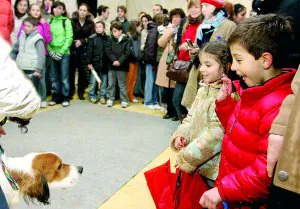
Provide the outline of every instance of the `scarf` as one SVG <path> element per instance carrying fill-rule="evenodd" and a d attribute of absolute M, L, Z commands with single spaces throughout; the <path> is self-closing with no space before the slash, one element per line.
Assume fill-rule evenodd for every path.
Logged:
<path fill-rule="evenodd" d="M 218 15 L 213 16 L 210 20 L 204 19 L 202 23 L 197 30 L 197 40 L 198 38 L 201 42 L 203 38 L 203 29 L 211 29 L 204 33 L 208 33 L 213 32 L 227 19 L 224 15 L 225 15 L 224 11 L 221 10 L 221 11 L 216 14 Z"/>
<path fill-rule="evenodd" d="M 189 23 L 192 24 L 196 24 L 200 22 L 201 20 L 201 16 L 200 16 L 196 18 L 192 18 L 191 16 L 187 17 L 189 18 Z"/>

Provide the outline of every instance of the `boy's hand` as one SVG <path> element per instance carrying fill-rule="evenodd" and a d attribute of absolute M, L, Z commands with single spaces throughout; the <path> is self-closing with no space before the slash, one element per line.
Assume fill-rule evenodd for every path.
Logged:
<path fill-rule="evenodd" d="M 37 77 L 39 80 L 42 79 L 42 75 L 41 72 L 37 71 L 36 70 L 33 74 L 33 76 Z"/>
<path fill-rule="evenodd" d="M 76 49 L 77 48 L 81 46 L 82 44 L 80 40 L 74 40 L 75 44 Z"/>
<path fill-rule="evenodd" d="M 120 62 L 118 61 L 114 61 L 112 65 L 115 66 L 120 66 Z"/>
<path fill-rule="evenodd" d="M 88 64 L 88 69 L 91 70 L 93 69 L 93 65 L 92 64 Z"/>
<path fill-rule="evenodd" d="M 187 143 L 187 140 L 183 137 L 179 136 L 175 138 L 175 140 L 174 144 L 175 148 L 179 150 L 185 147 L 186 147 Z"/>
<path fill-rule="evenodd" d="M 199 202 L 199 203 L 203 208 L 212 209 L 217 209 L 217 205 L 222 202 L 222 199 L 218 191 L 217 187 L 214 187 L 214 188 L 207 191 L 203 194 Z"/>
<path fill-rule="evenodd" d="M 221 89 L 220 88 L 219 93 L 217 97 L 217 101 L 222 101 L 226 99 L 227 97 L 231 95 L 232 91 L 232 81 L 225 75 L 224 74 L 222 79 L 223 83 Z"/>
<path fill-rule="evenodd" d="M 280 135 L 271 134 L 270 133 L 268 142 L 267 161 L 267 168 L 268 176 L 271 177 L 272 177 L 274 170 L 275 166 L 277 162 L 282 149 L 284 137 Z"/>

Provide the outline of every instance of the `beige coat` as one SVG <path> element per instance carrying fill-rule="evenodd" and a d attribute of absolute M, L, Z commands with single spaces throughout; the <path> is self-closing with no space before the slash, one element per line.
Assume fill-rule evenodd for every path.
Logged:
<path fill-rule="evenodd" d="M 177 163 L 180 169 L 189 173 L 194 172 L 200 165 L 199 171 L 201 175 L 213 180 L 215 180 L 218 174 L 218 169 L 220 157 L 221 145 L 224 134 L 224 130 L 215 112 L 215 101 L 222 84 L 219 80 L 218 82 L 208 85 L 201 82 L 195 101 L 183 122 L 177 129 L 172 136 L 170 140 L 170 146 L 173 150 L 178 152 L 177 157 Z M 175 147 L 175 139 L 180 136 L 183 137 L 187 140 L 187 146 L 178 151 Z"/>
<path fill-rule="evenodd" d="M 185 90 L 182 100 L 181 104 L 187 108 L 191 108 L 191 106 L 194 100 L 197 93 L 197 84 L 199 83 L 201 76 L 198 74 L 200 74 L 199 70 L 191 70 L 187 84 Z M 210 39 L 210 42 L 217 40 L 218 35 L 224 39 L 224 40 L 228 40 L 229 37 L 236 27 L 235 23 L 227 19 L 224 22 L 220 27 L 215 30 Z"/>
<path fill-rule="evenodd" d="M 279 187 L 300 194 L 300 132 L 299 128 L 300 124 L 300 113 L 299 109 L 300 105 L 300 93 L 299 89 L 300 85 L 300 65 L 293 81 L 292 86 L 293 94 L 287 96 L 283 103 L 281 107 L 280 112 L 274 121 L 271 128 L 270 133 L 284 136 L 284 142 L 281 154 L 279 159 L 277 165 L 274 177 L 274 184 Z M 285 175 L 289 175 L 287 179 L 281 178 L 279 176 Z"/>

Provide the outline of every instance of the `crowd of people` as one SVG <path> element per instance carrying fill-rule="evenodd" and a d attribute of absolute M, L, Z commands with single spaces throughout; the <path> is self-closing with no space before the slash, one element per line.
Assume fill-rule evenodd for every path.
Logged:
<path fill-rule="evenodd" d="M 31 81 L 41 98 L 41 107 L 53 106 L 61 103 L 63 107 L 68 107 L 76 92 L 80 100 L 88 99 L 93 104 L 100 103 L 111 108 L 118 98 L 124 109 L 132 102 L 142 102 L 137 98 L 142 98 L 145 108 L 165 111 L 163 118 L 182 122 L 170 139 L 170 147 L 177 152 L 176 166 L 185 173 L 199 172 L 210 189 L 202 194 L 197 204 L 205 208 L 214 209 L 223 201 L 227 202 L 231 208 L 285 208 L 299 206 L 298 162 L 287 168 L 283 162 L 289 152 L 298 152 L 283 145 L 283 139 L 291 146 L 299 144 L 292 132 L 297 122 L 295 104 L 299 101 L 298 86 L 299 73 L 294 69 L 299 65 L 299 48 L 295 47 L 299 41 L 299 29 L 296 21 L 280 15 L 289 13 L 297 19 L 299 5 L 292 1 L 277 2 L 276 7 L 268 1 L 254 0 L 252 6 L 252 14 L 257 16 L 246 19 L 247 9 L 242 5 L 220 0 L 187 0 L 187 13 L 181 8 L 175 8 L 168 12 L 159 4 L 153 5 L 153 14 L 139 13 L 136 20 L 126 19 L 127 8 L 121 5 L 117 7 L 118 17 L 112 21 L 108 21 L 110 8 L 104 5 L 99 5 L 97 18 L 91 15 L 87 4 L 83 3 L 79 5 L 78 10 L 69 17 L 66 6 L 63 2 L 52 0 L 45 0 L 30 4 L 28 0 L 16 0 L 13 9 L 0 10 L 7 18 L 1 21 L 10 20 L 13 16 L 14 22 L 9 21 L 2 23 L 1 36 L 12 44 L 11 58 L 15 60 L 18 67 Z M 0 8 L 11 8 L 10 0 L 1 1 Z M 281 170 L 276 169 L 272 188 L 272 176 L 278 157 Z M 101 80 L 100 84 L 92 72 L 94 70 Z M 89 86 L 88 98 L 84 97 Z M 47 101 L 49 95 L 52 100 Z M 283 153 L 279 155 L 283 146 Z M 174 68 L 172 73 L 170 67 Z"/>

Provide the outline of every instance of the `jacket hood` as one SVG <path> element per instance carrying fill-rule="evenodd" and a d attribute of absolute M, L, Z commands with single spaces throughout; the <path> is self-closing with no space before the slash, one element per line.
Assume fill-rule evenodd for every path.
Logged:
<path fill-rule="evenodd" d="M 213 83 L 209 84 L 204 83 L 202 79 L 199 84 L 201 87 L 209 87 L 217 89 L 220 89 L 223 83 L 222 79 L 219 79 L 219 80 Z"/>
<path fill-rule="evenodd" d="M 148 28 L 148 30 L 153 28 L 157 28 L 157 24 L 154 22 L 150 21 L 147 26 Z"/>

